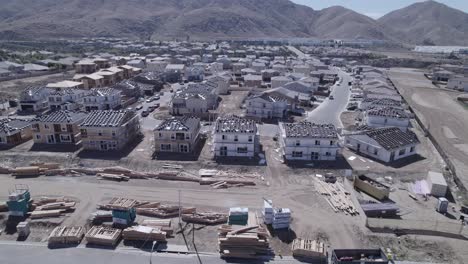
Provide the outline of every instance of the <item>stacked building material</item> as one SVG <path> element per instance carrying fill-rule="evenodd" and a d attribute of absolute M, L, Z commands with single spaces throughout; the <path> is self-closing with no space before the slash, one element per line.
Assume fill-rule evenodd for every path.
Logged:
<path fill-rule="evenodd" d="M 38 206 L 36 206 L 35 211 L 39 211 L 56 210 L 60 209 L 61 210 L 70 211 L 75 209 L 76 202 L 51 202 L 53 203 L 48 203 Z"/>
<path fill-rule="evenodd" d="M 112 219 L 114 224 L 124 226 L 129 226 L 135 221 L 136 217 L 136 213 L 135 206 L 137 205 L 137 201 L 133 199 L 122 198 L 118 197 L 110 199 L 112 200 L 107 204 L 105 206 L 106 209 L 112 209 Z"/>
<path fill-rule="evenodd" d="M 249 209 L 247 208 L 243 208 L 237 207 L 235 208 L 230 208 L 229 215 L 229 225 L 247 225 L 249 213 Z"/>
<path fill-rule="evenodd" d="M 271 254 L 268 238 L 268 234 L 266 230 L 258 226 L 251 226 L 240 229 L 233 229 L 233 227 L 228 225 L 224 225 L 219 228 L 219 236 L 218 240 L 221 257 L 226 258 L 232 258 L 255 259 Z"/>
<path fill-rule="evenodd" d="M 94 225 L 98 225 L 103 223 L 104 222 L 108 222 L 112 221 L 112 212 L 109 211 L 99 210 L 90 215 L 89 221 Z"/>
<path fill-rule="evenodd" d="M 58 209 L 57 210 L 53 210 L 37 211 L 32 211 L 30 215 L 31 219 L 37 219 L 53 217 L 57 217 L 61 216 L 64 211 L 65 210 Z"/>
<path fill-rule="evenodd" d="M 18 223 L 17 227 L 18 237 L 24 238 L 27 237 L 30 233 L 30 227 L 29 222 L 25 221 L 23 222 Z"/>
<path fill-rule="evenodd" d="M 273 229 L 277 230 L 280 229 L 285 229 L 289 228 L 291 219 L 291 212 L 289 208 L 275 208 L 274 211 L 272 225 Z"/>
<path fill-rule="evenodd" d="M 368 217 L 396 217 L 399 212 L 399 207 L 394 203 L 363 203 L 362 202 L 361 207 L 363 211 L 366 215 Z"/>
<path fill-rule="evenodd" d="M 0 212 L 3 212 L 8 211 L 8 206 L 6 202 L 0 202 Z"/>
<path fill-rule="evenodd" d="M 123 232 L 123 237 L 125 240 L 140 241 L 152 241 L 165 242 L 166 240 L 166 232 L 162 231 L 159 228 L 146 226 L 133 226 L 135 227 L 130 227 L 125 229 Z"/>
<path fill-rule="evenodd" d="M 106 227 L 94 226 L 86 233 L 85 238 L 88 243 L 93 244 L 105 246 L 115 246 L 119 240 L 121 236 L 122 231 L 119 229 L 112 228 Z"/>
<path fill-rule="evenodd" d="M 335 212 L 342 212 L 348 215 L 358 215 L 359 212 L 354 205 L 350 197 L 350 193 L 345 190 L 343 185 L 339 182 L 333 183 L 327 183 L 320 180 L 315 180 L 315 187 L 318 192 L 323 195 L 330 206 Z"/>
<path fill-rule="evenodd" d="M 28 213 L 30 206 L 31 198 L 29 190 L 27 186 L 21 185 L 17 185 L 14 191 L 10 191 L 9 197 L 7 203 L 8 208 L 10 216 L 16 216 L 23 217 Z"/>
<path fill-rule="evenodd" d="M 173 232 L 173 229 L 171 225 L 171 219 L 163 220 L 157 220 L 147 219 L 143 221 L 142 225 L 145 226 L 151 227 L 158 228 L 162 231 L 166 233 L 166 236 L 172 236 Z"/>
<path fill-rule="evenodd" d="M 70 244 L 80 244 L 82 239 L 84 235 L 84 228 L 82 227 L 72 227 L 58 226 L 51 232 L 48 238 L 48 243 L 49 245 Z"/>
<path fill-rule="evenodd" d="M 109 174 L 103 173 L 98 173 L 97 175 L 98 179 L 106 180 L 117 181 L 129 181 L 130 177 L 122 175 Z"/>
<path fill-rule="evenodd" d="M 262 213 L 264 219 L 264 223 L 267 224 L 272 224 L 273 222 L 273 214 L 274 212 L 273 207 L 272 200 L 264 200 L 264 207 Z"/>
<path fill-rule="evenodd" d="M 383 200 L 388 198 L 390 193 L 390 187 L 389 187 L 370 178 L 363 175 L 359 175 L 361 176 L 356 176 L 354 182 L 354 187 L 358 189 L 379 200 Z"/>
<path fill-rule="evenodd" d="M 325 244 L 319 241 L 299 238 L 296 238 L 291 245 L 291 249 L 294 257 L 308 260 L 319 263 L 326 263 L 327 255 L 327 250 Z"/>
<path fill-rule="evenodd" d="M 437 172 L 429 171 L 427 180 L 428 186 L 430 190 L 431 195 L 435 196 L 436 197 L 443 197 L 447 194 L 448 187 L 447 183 L 442 173 Z"/>
<path fill-rule="evenodd" d="M 184 214 L 182 215 L 182 219 L 183 221 L 188 223 L 203 224 L 207 225 L 224 224 L 226 223 L 228 219 L 228 215 L 227 214 L 219 213 L 213 213 L 211 212 L 201 213 L 196 212 L 192 214 Z"/>
<path fill-rule="evenodd" d="M 41 174 L 44 170 L 41 170 L 41 168 L 37 166 L 31 166 L 29 167 L 18 167 L 14 169 L 11 170 L 12 175 L 17 177 L 20 176 L 37 176 Z"/>
<path fill-rule="evenodd" d="M 46 163 L 38 162 L 36 163 L 30 163 L 30 166 L 35 166 L 39 167 L 40 170 L 52 170 L 61 168 L 59 163 Z"/>
<path fill-rule="evenodd" d="M 166 218 L 175 217 L 179 215 L 179 206 L 161 205 L 157 208 L 137 208 L 136 211 L 138 214 L 148 216 L 162 218 Z M 196 208 L 191 207 L 187 208 L 184 207 L 180 208 L 181 214 L 188 214 L 196 212 Z"/>

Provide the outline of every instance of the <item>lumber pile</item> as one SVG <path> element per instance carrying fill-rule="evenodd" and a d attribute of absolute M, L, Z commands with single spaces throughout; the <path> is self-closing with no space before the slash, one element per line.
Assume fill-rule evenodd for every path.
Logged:
<path fill-rule="evenodd" d="M 318 192 L 325 197 L 325 199 L 330 206 L 336 213 L 340 212 L 351 215 L 358 215 L 359 212 L 354 205 L 350 197 L 350 193 L 345 190 L 343 185 L 339 182 L 333 183 L 327 183 L 316 179 L 315 183 L 315 187 Z"/>
<path fill-rule="evenodd" d="M 136 206 L 138 202 L 136 200 L 132 199 L 125 198 L 119 197 L 113 197 L 107 204 L 103 204 L 98 206 L 98 209 L 107 210 L 126 210 L 132 208 Z"/>
<path fill-rule="evenodd" d="M 138 205 L 137 203 L 136 208 L 157 208 L 161 205 L 160 202 L 152 202 L 142 201 L 138 201 Z"/>
<path fill-rule="evenodd" d="M 58 226 L 51 232 L 48 238 L 48 244 L 50 245 L 67 244 L 80 244 L 82 239 L 84 235 L 84 228 L 82 227 L 76 227 Z"/>
<path fill-rule="evenodd" d="M 179 215 L 179 206 L 163 205 L 158 206 L 160 207 L 154 208 L 136 208 L 136 210 L 137 214 L 142 215 L 161 218 L 166 218 L 175 217 Z M 196 212 L 196 208 L 192 207 L 182 207 L 181 209 L 180 207 L 181 214 L 190 214 Z"/>
<path fill-rule="evenodd" d="M 166 236 L 172 236 L 173 232 L 173 229 L 171 225 L 171 219 L 157 220 L 147 219 L 143 221 L 142 226 L 145 226 L 159 228 L 161 231 L 166 232 Z"/>
<path fill-rule="evenodd" d="M 98 210 L 90 215 L 89 221 L 94 224 L 100 224 L 104 222 L 110 222 L 113 220 L 112 217 L 112 211 Z"/>
<path fill-rule="evenodd" d="M 40 167 L 36 166 L 30 166 L 28 167 L 18 167 L 16 168 L 11 170 L 12 175 L 17 177 L 20 176 L 39 176 L 43 171 Z"/>
<path fill-rule="evenodd" d="M 254 181 L 248 180 L 235 179 L 223 178 L 210 178 L 204 177 L 206 178 L 199 179 L 200 186 L 201 185 L 210 185 L 218 183 L 223 183 L 229 185 L 249 186 L 255 186 L 256 184 Z"/>
<path fill-rule="evenodd" d="M 29 222 L 25 221 L 18 223 L 18 224 L 16 228 L 18 233 L 18 237 L 22 237 L 23 238 L 29 236 L 30 232 L 30 227 Z"/>
<path fill-rule="evenodd" d="M 0 174 L 9 174 L 11 173 L 11 169 L 7 167 L 0 166 Z"/>
<path fill-rule="evenodd" d="M 54 197 L 56 198 L 48 197 L 41 197 L 39 198 L 34 200 L 34 205 L 36 206 L 40 206 L 52 203 L 57 203 L 62 202 L 66 203 L 68 202 L 72 202 L 72 200 L 64 197 Z"/>
<path fill-rule="evenodd" d="M 36 166 L 40 168 L 40 170 L 44 170 L 42 171 L 48 170 L 52 170 L 61 168 L 59 163 L 49 163 L 37 162 L 35 163 L 30 163 L 30 166 Z"/>
<path fill-rule="evenodd" d="M 229 225 L 223 225 L 217 230 L 219 231 L 218 236 L 219 248 L 221 257 L 226 258 L 256 259 L 272 253 L 269 245 L 267 230 L 258 226 L 251 226 L 239 229 L 235 229 Z"/>
<path fill-rule="evenodd" d="M 51 203 L 47 203 L 39 206 L 36 206 L 35 211 L 42 211 L 55 210 L 60 209 L 66 211 L 70 211 L 75 209 L 76 202 L 55 202 Z"/>
<path fill-rule="evenodd" d="M 223 224 L 227 223 L 228 218 L 228 214 L 218 213 L 209 212 L 203 213 L 196 212 L 192 214 L 182 214 L 182 220 L 185 222 L 190 223 L 201 224 L 210 225 Z"/>
<path fill-rule="evenodd" d="M 129 181 L 130 177 L 122 175 L 118 175 L 102 173 L 98 173 L 97 175 L 98 179 L 104 180 L 119 181 Z"/>
<path fill-rule="evenodd" d="M 166 232 L 162 231 L 162 230 L 156 227 L 142 226 L 133 226 L 135 227 L 131 227 L 124 229 L 123 234 L 123 236 L 124 240 L 139 241 L 152 241 L 165 242 L 166 240 Z"/>
<path fill-rule="evenodd" d="M 115 246 L 119 240 L 121 236 L 122 230 L 108 227 L 93 226 L 86 234 L 85 237 L 86 241 L 91 244 L 106 246 Z"/>
<path fill-rule="evenodd" d="M 65 210 L 58 209 L 56 210 L 37 211 L 35 211 L 31 212 L 30 215 L 31 219 L 37 219 L 53 217 L 60 217 L 64 211 Z"/>
<path fill-rule="evenodd" d="M 322 259 L 322 260 L 326 259 L 327 255 L 327 251 L 326 246 L 325 244 L 319 241 L 307 239 L 297 238 L 292 242 L 291 249 L 294 257 L 298 258 L 313 259 Z"/>

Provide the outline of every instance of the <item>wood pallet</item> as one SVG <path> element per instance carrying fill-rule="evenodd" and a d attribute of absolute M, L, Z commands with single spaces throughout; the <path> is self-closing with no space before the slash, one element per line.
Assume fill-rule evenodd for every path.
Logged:
<path fill-rule="evenodd" d="M 88 243 L 93 244 L 107 246 L 115 246 L 119 240 L 121 236 L 122 230 L 108 227 L 93 226 L 86 234 L 85 237 Z"/>
<path fill-rule="evenodd" d="M 297 238 L 292 242 L 291 249 L 294 257 L 302 257 L 307 258 L 311 257 L 314 258 L 318 257 L 321 258 L 325 258 L 326 256 L 326 245 L 323 243 L 319 241 L 307 239 Z"/>
<path fill-rule="evenodd" d="M 48 245 L 55 244 L 79 244 L 81 241 L 84 235 L 84 228 L 82 227 L 71 227 L 59 226 L 54 229 L 49 236 L 48 241 Z"/>

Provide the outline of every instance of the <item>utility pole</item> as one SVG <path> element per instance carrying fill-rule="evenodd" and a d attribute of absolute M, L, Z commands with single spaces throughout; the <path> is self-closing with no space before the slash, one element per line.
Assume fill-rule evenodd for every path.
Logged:
<path fill-rule="evenodd" d="M 181 219 L 181 190 L 178 190 L 178 198 L 179 214 L 179 227 L 182 228 Z"/>

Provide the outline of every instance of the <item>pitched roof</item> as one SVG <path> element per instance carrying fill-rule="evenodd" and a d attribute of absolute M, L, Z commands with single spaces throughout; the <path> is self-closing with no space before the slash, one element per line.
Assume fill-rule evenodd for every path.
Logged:
<path fill-rule="evenodd" d="M 401 109 L 393 107 L 384 107 L 380 108 L 377 108 L 371 109 L 367 111 L 367 115 L 375 116 L 388 117 L 392 118 L 405 119 L 410 118 L 410 116 L 408 113 Z"/>
<path fill-rule="evenodd" d="M 76 112 L 61 110 L 57 111 L 55 111 L 49 114 L 38 117 L 33 120 L 37 122 L 54 123 L 75 123 L 80 121 L 86 118 L 87 114 L 83 112 Z"/>
<path fill-rule="evenodd" d="M 80 127 L 118 127 L 124 124 L 132 118 L 136 116 L 135 112 L 127 110 L 95 110 L 97 111 L 92 111 L 80 125 Z"/>
<path fill-rule="evenodd" d="M 171 117 L 163 121 L 160 125 L 156 127 L 155 131 L 188 131 L 192 128 L 197 126 L 200 122 L 200 118 L 190 117 L 183 117 L 179 118 L 175 117 Z"/>
<path fill-rule="evenodd" d="M 395 149 L 409 145 L 416 144 L 420 143 L 415 133 L 409 130 L 403 131 L 396 127 L 386 127 L 384 128 L 379 128 L 371 129 L 361 132 L 364 134 L 373 139 L 380 145 L 387 150 L 391 150 Z"/>
<path fill-rule="evenodd" d="M 7 118 L 5 119 L 0 119 L 0 133 L 10 135 L 17 131 L 19 131 L 24 128 L 29 126 L 30 124 L 30 122 L 25 120 L 15 119 L 11 119 Z"/>
<path fill-rule="evenodd" d="M 240 117 L 239 116 L 231 115 L 233 116 L 220 117 L 216 120 L 215 127 L 215 132 L 218 133 L 224 133 L 222 132 L 231 133 L 242 133 L 255 134 L 257 130 L 256 122 L 254 120 Z"/>
<path fill-rule="evenodd" d="M 299 137 L 314 138 L 324 138 L 337 139 L 338 135 L 337 131 L 334 125 L 330 124 L 317 124 L 305 121 L 298 123 L 281 123 L 282 128 L 284 129 L 285 135 L 286 137 L 301 138 Z"/>

